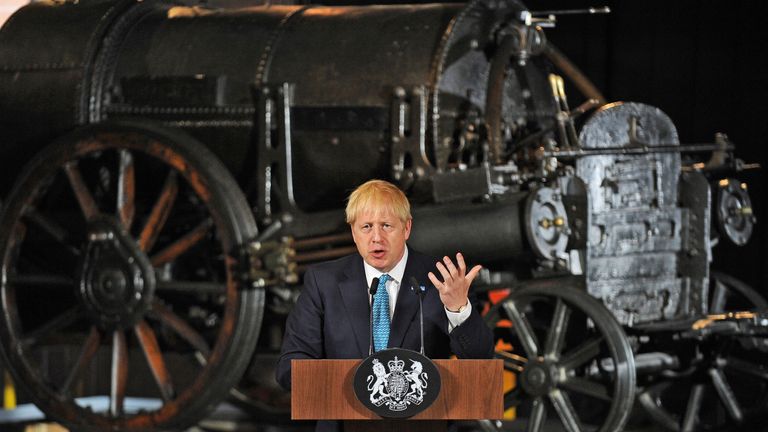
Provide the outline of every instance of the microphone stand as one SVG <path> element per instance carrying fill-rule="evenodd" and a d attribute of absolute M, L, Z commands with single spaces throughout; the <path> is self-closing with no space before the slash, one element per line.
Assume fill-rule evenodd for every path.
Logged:
<path fill-rule="evenodd" d="M 409 281 L 411 285 L 411 290 L 418 296 L 419 300 L 419 308 L 420 330 L 420 354 L 426 357 L 425 353 L 424 344 L 424 337 L 423 314 L 423 297 L 425 293 L 426 289 L 424 286 L 419 285 L 419 284 L 415 277 L 411 277 Z"/>
<path fill-rule="evenodd" d="M 378 290 L 379 278 L 373 278 L 369 289 L 370 299 L 369 327 L 369 355 L 370 357 L 373 353 L 374 344 L 373 339 L 373 314 L 374 300 L 375 302 L 374 296 Z"/>

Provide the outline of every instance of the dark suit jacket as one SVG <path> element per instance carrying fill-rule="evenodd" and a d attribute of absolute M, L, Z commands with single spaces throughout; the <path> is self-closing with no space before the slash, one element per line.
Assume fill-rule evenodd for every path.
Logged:
<path fill-rule="evenodd" d="M 359 255 L 355 254 L 310 267 L 304 276 L 304 287 L 288 319 L 280 357 L 276 372 L 277 381 L 286 389 L 290 389 L 290 360 L 295 359 L 355 359 L 368 357 L 370 341 L 370 309 L 363 260 Z M 436 272 L 435 259 L 410 249 L 403 280 L 408 281 L 412 276 L 428 288 L 423 302 L 425 354 L 431 358 L 447 358 L 452 353 L 461 358 L 491 358 L 493 354 L 492 332 L 482 319 L 474 304 L 470 317 L 448 335 L 448 320 L 437 291 L 428 280 L 427 273 L 431 271 Z M 420 347 L 418 297 L 412 293 L 407 284 L 401 282 L 394 313 L 388 346 L 405 348 L 418 351 Z"/>

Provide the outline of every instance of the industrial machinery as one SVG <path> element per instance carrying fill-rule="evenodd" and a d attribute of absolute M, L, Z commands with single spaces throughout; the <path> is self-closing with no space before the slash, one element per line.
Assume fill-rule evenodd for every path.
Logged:
<path fill-rule="evenodd" d="M 592 85 L 547 39 L 542 28 L 553 23 L 552 16 L 533 13 L 516 1 L 474 0 L 469 3 L 343 7 L 279 6 L 215 9 L 191 2 L 82 0 L 35 2 L 17 12 L 0 31 L 0 184 L 1 352 L 17 384 L 47 415 L 76 430 L 169 430 L 192 425 L 228 394 L 265 416 L 280 416 L 286 394 L 270 385 L 284 318 L 298 294 L 306 265 L 355 252 L 342 212 L 346 193 L 369 178 L 383 178 L 397 183 L 412 199 L 415 223 L 410 245 L 436 255 L 457 250 L 486 267 L 474 290 L 498 338 L 497 353 L 518 382 L 505 396 L 505 403 L 532 432 L 550 424 L 568 431 L 623 429 L 636 400 L 658 421 L 673 430 L 701 430 L 746 422 L 767 411 L 766 303 L 756 291 L 729 276 L 710 272 L 711 251 L 717 241 L 744 245 L 756 223 L 746 185 L 735 178 L 747 166 L 733 156 L 734 146 L 721 134 L 711 144 L 681 145 L 673 122 L 659 109 L 639 103 L 606 103 Z M 561 74 L 585 95 L 586 103 L 570 109 Z"/>

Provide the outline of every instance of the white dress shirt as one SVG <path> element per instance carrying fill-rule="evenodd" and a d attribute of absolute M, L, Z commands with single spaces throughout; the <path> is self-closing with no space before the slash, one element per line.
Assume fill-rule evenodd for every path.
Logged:
<path fill-rule="evenodd" d="M 397 300 L 399 289 L 403 279 L 408 256 L 408 249 L 406 245 L 402 258 L 387 274 L 391 277 L 386 283 L 386 287 L 389 299 L 389 311 L 390 319 L 393 317 Z M 453 312 L 444 307 L 449 322 L 448 329 L 449 333 L 456 327 L 463 323 L 470 315 L 473 306 L 468 302 L 467 307 L 460 312 Z M 384 274 L 364 261 L 364 266 L 366 278 L 366 289 L 370 286 L 374 278 L 378 278 Z M 369 294 L 369 303 L 370 305 L 371 299 Z"/>

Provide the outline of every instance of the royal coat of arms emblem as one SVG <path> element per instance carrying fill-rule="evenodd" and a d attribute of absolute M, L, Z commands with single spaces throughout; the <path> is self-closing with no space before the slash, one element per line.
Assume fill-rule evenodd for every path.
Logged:
<path fill-rule="evenodd" d="M 410 360 L 411 364 L 408 369 L 404 369 L 406 363 L 396 357 L 387 363 L 389 370 L 377 359 L 373 359 L 372 374 L 367 377 L 367 389 L 370 393 L 370 402 L 377 407 L 385 404 L 390 411 L 403 411 L 411 404 L 420 405 L 423 401 L 429 378 L 427 373 L 423 371 L 423 367 L 421 361 Z"/>
<path fill-rule="evenodd" d="M 355 375 L 355 392 L 359 400 L 370 409 L 383 417 L 396 417 L 400 418 L 409 417 L 421 411 L 431 404 L 436 398 L 441 386 L 439 374 L 433 362 L 427 358 L 416 352 L 402 349 L 388 349 L 377 353 L 365 359 L 358 369 Z"/>

